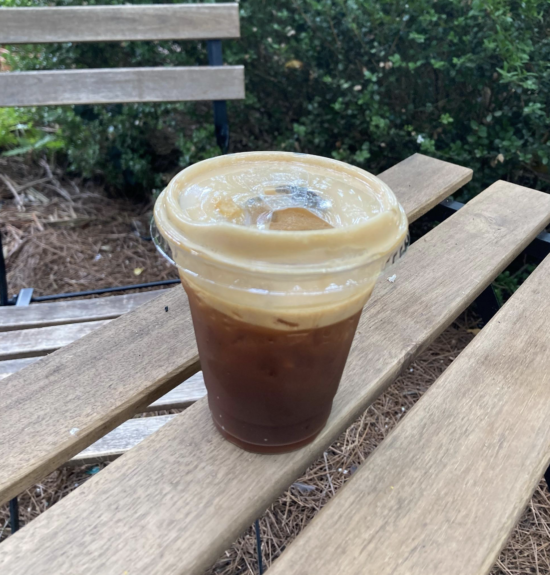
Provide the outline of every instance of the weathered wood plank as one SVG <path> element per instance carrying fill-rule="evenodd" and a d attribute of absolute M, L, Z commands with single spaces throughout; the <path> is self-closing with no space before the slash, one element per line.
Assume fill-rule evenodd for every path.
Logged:
<path fill-rule="evenodd" d="M 102 328 L 4 379 L 0 396 L 0 459 L 4 462 L 0 467 L 0 501 L 8 499 L 66 461 L 185 380 L 198 370 L 198 359 L 187 300 L 182 288 L 178 286 L 167 293 L 114 320 Z"/>
<path fill-rule="evenodd" d="M 124 572 L 200 574 L 237 536 L 388 386 L 417 353 L 426 347 L 550 221 L 550 196 L 500 181 L 413 245 L 408 255 L 393 266 L 396 282 L 380 281 L 362 317 L 328 424 L 315 441 L 303 449 L 286 455 L 264 456 L 247 453 L 224 441 L 214 429 L 205 400 L 198 402 L 0 546 L 0 566 L 12 575 L 34 573 L 62 575 L 79 571 L 112 574 Z"/>
<path fill-rule="evenodd" d="M 197 66 L 193 67 L 124 68 L 20 72 L 0 73 L 0 106 L 27 106 L 145 102 L 194 101 L 205 100 L 231 100 L 244 98 L 244 66 L 228 66 L 210 67 Z"/>
<path fill-rule="evenodd" d="M 174 417 L 170 415 L 133 419 L 129 420 L 72 458 L 71 462 L 81 464 L 113 460 L 138 444 Z M 157 411 L 187 407 L 206 396 L 206 390 L 202 372 L 198 372 L 174 389 L 149 406 L 143 411 Z"/>
<path fill-rule="evenodd" d="M 399 198 L 411 221 L 415 220 L 470 181 L 473 173 L 471 169 L 432 158 L 419 154 L 415 154 L 399 164 L 389 169 L 379 176 L 393 189 L 398 186 L 401 190 Z M 404 183 L 402 176 L 402 169 L 407 169 L 408 181 Z M 437 194 L 432 193 L 434 189 L 438 190 Z M 424 196 L 421 202 L 419 195 Z"/>
<path fill-rule="evenodd" d="M 41 357 L 32 357 L 30 358 L 0 361 L 0 380 L 11 375 L 39 360 Z"/>
<path fill-rule="evenodd" d="M 206 389 L 202 372 L 199 372 L 194 375 L 172 390 L 167 393 L 147 407 L 144 411 L 157 411 L 187 407 L 193 403 L 205 397 L 206 395 Z"/>
<path fill-rule="evenodd" d="M 196 347 L 186 296 L 180 286 L 164 295 L 113 321 L 108 325 L 3 381 L 0 397 L 0 461 L 0 502 L 8 500 L 44 476 L 179 384 L 199 369 Z M 430 183 L 433 195 L 439 195 L 437 174 L 443 180 L 450 165 L 435 161 L 427 166 L 426 181 Z M 397 197 L 409 192 L 409 163 L 404 162 L 401 180 L 392 186 Z M 427 201 L 425 194 L 418 194 L 419 205 Z M 72 429 L 80 430 L 74 436 L 68 432 Z M 539 218 L 544 218 L 544 211 L 540 210 Z M 461 171 L 456 179 L 464 177 Z"/>
<path fill-rule="evenodd" d="M 547 258 L 497 315 L 438 380 L 335 498 L 328 504 L 269 571 L 274 575 L 374 574 L 379 575 L 481 575 L 489 572 L 549 463 L 550 457 L 550 301 L 548 290 L 550 279 L 550 258 Z"/>
<path fill-rule="evenodd" d="M 201 371 L 194 375 L 142 410 L 145 411 L 157 411 L 173 409 L 184 408 L 201 399 L 206 396 L 206 390 L 202 373 Z M 0 361 L 0 379 L 8 377 L 42 358 L 40 356 L 20 359 Z"/>
<path fill-rule="evenodd" d="M 87 322 L 40 328 L 5 332 L 0 333 L 0 360 L 6 360 L 45 355 L 69 344 L 107 324 L 109 320 Z"/>
<path fill-rule="evenodd" d="M 221 4 L 139 5 L 59 7 L 19 8 L 0 8 L 0 44 L 127 41 L 142 40 L 179 40 L 236 38 L 240 36 L 238 4 L 234 3 Z"/>
<path fill-rule="evenodd" d="M 165 416 L 142 417 L 143 418 L 130 419 L 81 452 L 71 460 L 71 463 L 80 465 L 110 461 L 114 460 L 125 452 L 134 447 L 146 438 L 158 430 L 176 416 L 174 415 L 163 415 Z"/>
<path fill-rule="evenodd" d="M 168 415 L 133 419 L 127 421 L 72 458 L 71 463 L 76 464 L 104 462 L 113 460 L 137 445 L 147 437 L 159 429 L 174 417 L 174 415 Z M 187 407 L 206 396 L 206 389 L 202 372 L 198 372 L 174 389 L 147 407 L 144 411 L 157 411 Z"/>
<path fill-rule="evenodd" d="M 166 289 L 147 292 L 104 297 L 95 299 L 79 300 L 71 300 L 49 303 L 41 303 L 18 307 L 14 306 L 0 307 L 0 332 L 43 327 L 73 323 L 113 319 L 136 308 L 166 292 Z"/>

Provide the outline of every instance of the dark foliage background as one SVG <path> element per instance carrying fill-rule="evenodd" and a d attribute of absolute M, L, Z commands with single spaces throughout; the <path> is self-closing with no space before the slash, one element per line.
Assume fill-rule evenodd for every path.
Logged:
<path fill-rule="evenodd" d="M 466 194 L 471 195 L 499 178 L 549 191 L 550 3 L 545 0 L 313 0 L 242 0 L 241 5 L 242 39 L 223 43 L 225 62 L 246 65 L 246 101 L 230 102 L 231 151 L 274 149 L 308 152 L 338 158 L 377 172 L 418 151 L 471 167 L 476 175 Z M 84 106 L 0 112 L 0 146 L 12 153 L 47 148 L 65 157 L 68 168 L 88 176 L 101 177 L 111 189 L 137 195 L 160 189 L 182 167 L 219 153 L 215 143 L 210 103 Z M 130 43 L 6 47 L 4 67 L 19 70 L 131 66 L 161 66 L 207 64 L 205 42 Z M 37 5 L 44 0 L 0 0 L 0 5 Z M 82 5 L 82 0 L 56 0 L 55 5 Z M 90 0 L 88 4 L 120 4 L 123 0 L 101 2 Z M 40 128 L 50 127 L 45 137 Z"/>

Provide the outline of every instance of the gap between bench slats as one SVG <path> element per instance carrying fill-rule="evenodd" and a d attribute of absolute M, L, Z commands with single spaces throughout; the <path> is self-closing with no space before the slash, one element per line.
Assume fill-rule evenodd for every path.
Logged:
<path fill-rule="evenodd" d="M 87 447 L 198 371 L 199 367 L 195 340 L 186 296 L 181 288 L 176 288 L 131 312 L 111 321 L 111 323 L 2 381 L 2 415 L 0 425 L 0 503 L 16 495 Z M 392 169 L 393 189 L 400 201 L 417 215 L 435 199 L 452 193 L 471 178 L 471 170 L 420 155 L 416 155 Z M 413 187 L 409 176 L 419 164 L 424 166 L 424 178 Z M 398 167 L 402 166 L 401 177 L 397 178 Z"/>
<path fill-rule="evenodd" d="M 549 463 L 550 455 L 550 304 L 550 257 L 546 259 L 534 273 L 431 388 L 353 477 L 274 564 L 269 573 L 275 575 L 349 575 L 359 573 L 382 575 L 482 575 L 489 572 Z"/>
<path fill-rule="evenodd" d="M 500 181 L 413 245 L 409 254 L 389 270 L 396 275 L 396 282 L 380 281 L 362 317 L 328 424 L 312 444 L 291 454 L 263 456 L 247 453 L 225 442 L 213 428 L 205 400 L 199 401 L 0 546 L 0 564 L 13 575 L 34 572 L 61 575 L 78 570 L 108 574 L 124 572 L 200 574 L 348 425 L 388 386 L 417 353 L 424 349 L 524 248 L 550 220 L 550 196 Z"/>
<path fill-rule="evenodd" d="M 135 5 L 17 8 L 0 8 L 0 44 L 52 43 L 65 42 L 100 42 L 150 40 L 179 40 L 236 38 L 240 36 L 238 4 L 234 3 L 227 4 Z"/>

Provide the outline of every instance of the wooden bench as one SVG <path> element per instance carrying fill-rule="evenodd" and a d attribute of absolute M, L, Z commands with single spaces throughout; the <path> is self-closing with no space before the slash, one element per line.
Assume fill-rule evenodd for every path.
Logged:
<path fill-rule="evenodd" d="M 43 303 L 24 307 L 0 307 L 0 379 L 9 375 L 39 360 L 43 356 L 56 350 L 103 326 L 109 321 L 149 301 L 165 292 L 157 291 L 72 302 Z M 394 190 L 406 208 L 411 221 L 427 211 L 445 197 L 467 182 L 472 171 L 420 155 L 416 155 L 380 175 Z M 171 416 L 156 416 L 153 422 L 146 418 L 130 420 L 108 435 L 73 458 L 72 463 L 91 463 L 114 459 L 138 443 L 170 420 Z M 200 372 L 139 411 L 160 411 L 187 407 L 207 394 Z"/>
<path fill-rule="evenodd" d="M 522 287 L 445 372 L 332 501 L 326 506 L 268 572 L 274 575 L 314 575 L 370 573 L 378 575 L 481 575 L 489 572 L 549 463 L 550 455 L 550 302 L 548 287 L 550 280 L 550 258 L 548 256 Z"/>
<path fill-rule="evenodd" d="M 205 399 L 194 404 L 0 546 L 0 571 L 15 575 L 33 573 L 62 575 L 72 573 L 171 573 L 200 574 L 293 482 L 449 323 L 453 321 L 534 238 L 550 221 L 550 196 L 505 182 L 497 182 L 411 246 L 408 254 L 390 270 L 396 282 L 379 281 L 368 305 L 364 310 L 328 424 L 310 446 L 288 454 L 269 456 L 250 454 L 230 445 L 214 430 Z M 187 299 L 182 289 L 174 289 L 4 380 L 4 409 L 0 424 L 0 501 L 6 501 L 85 448 L 199 369 Z M 547 385 L 536 385 L 537 378 L 547 367 L 548 351 L 535 336 L 525 337 L 528 322 L 534 334 L 543 329 L 549 302 L 542 303 L 539 283 L 529 297 L 539 312 L 534 320 L 521 305 L 506 323 L 508 336 L 501 351 L 492 335 L 479 353 L 468 352 L 474 364 L 460 376 L 458 360 L 429 398 L 424 427 L 416 422 L 415 440 L 392 443 L 416 472 L 422 468 L 413 458 L 426 440 L 436 458 L 424 460 L 430 470 L 441 460 L 455 526 L 465 532 L 461 504 L 472 510 L 474 497 L 483 509 L 483 498 L 511 497 L 504 507 L 514 506 L 514 513 L 482 518 L 488 532 L 504 520 L 508 530 L 526 495 L 524 474 L 532 478 L 542 472 L 548 450 L 548 432 L 543 429 L 548 404 L 544 395 Z M 468 170 L 416 156 L 383 174 L 411 214 L 420 214 L 435 198 L 470 178 Z M 532 377 L 525 384 L 507 351 L 516 336 L 526 344 L 527 361 L 533 362 Z M 425 508 L 423 523 L 414 521 L 408 533 L 427 532 L 442 550 L 437 530 L 431 528 L 430 510 L 439 519 L 446 505 L 435 506 L 433 496 Z M 410 554 L 397 536 L 391 540 L 395 563 L 424 552 L 421 542 Z M 407 494 L 423 489 L 423 479 L 435 489 L 441 487 L 435 476 L 412 476 Z M 498 465 L 489 477 L 496 480 L 494 494 L 484 484 L 474 483 L 495 461 Z M 467 470 L 468 451 L 489 456 Z M 482 427 L 478 440 L 471 424 L 470 408 Z M 463 573 L 444 567 L 414 573 Z M 493 405 L 497 410 L 488 423 L 479 421 Z M 499 414 L 513 427 L 500 434 Z M 333 532 L 333 552 L 346 542 Z M 452 432 L 447 440 L 441 430 L 448 419 Z M 453 496 L 453 480 L 466 479 Z M 451 538 L 449 556 L 462 543 Z M 454 556 L 457 565 L 471 559 L 463 554 Z M 407 418 L 417 421 L 421 403 Z M 397 496 L 392 509 L 408 500 Z M 310 563 L 305 563 L 304 573 L 315 573 Z M 502 320 L 497 317 L 489 328 L 494 331 Z M 414 176 L 421 161 L 427 170 Z M 463 501 L 473 484 L 472 501 Z M 394 481 L 402 488 L 405 480 L 396 475 Z M 481 383 L 479 373 L 493 374 Z M 360 556 L 361 546 L 347 550 Z M 369 476 L 367 467 L 356 480 Z M 503 371 L 493 369 L 502 359 Z M 453 437 L 462 448 L 453 450 Z M 509 368 L 510 376 L 497 380 Z M 511 467 L 505 470 L 509 450 Z M 519 378 L 525 387 L 512 385 Z M 531 368 L 522 361 L 518 369 Z M 369 493 L 360 494 L 368 503 Z M 408 472 L 404 464 L 396 468 Z"/>
<path fill-rule="evenodd" d="M 222 66 L 220 40 L 240 37 L 239 11 L 236 3 L 223 4 L 139 5 L 26 8 L 0 8 L 0 43 L 5 44 L 36 43 L 183 40 L 208 40 L 209 66 L 187 67 L 75 70 L 18 72 L 0 74 L 0 106 L 26 106 L 198 100 L 213 100 L 215 125 L 219 141 L 227 136 L 225 100 L 244 98 L 244 66 Z M 41 357 L 58 349 L 101 327 L 107 322 L 160 295 L 161 291 L 87 300 L 0 307 L 0 380 L 37 361 Z M 205 394 L 200 376 L 168 394 L 163 402 L 144 408 L 149 409 L 168 409 L 185 407 Z M 128 431 L 127 446 L 137 442 L 135 433 Z M 152 422 L 142 422 L 143 435 L 152 429 Z"/>

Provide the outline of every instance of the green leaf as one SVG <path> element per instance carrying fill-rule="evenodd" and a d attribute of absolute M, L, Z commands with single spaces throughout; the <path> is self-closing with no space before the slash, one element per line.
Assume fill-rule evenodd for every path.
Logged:
<path fill-rule="evenodd" d="M 7 157 L 11 157 L 25 154 L 31 151 L 40 149 L 40 148 L 44 147 L 49 143 L 55 141 L 55 136 L 48 134 L 41 139 L 35 142 L 4 152 L 1 156 Z"/>
<path fill-rule="evenodd" d="M 409 34 L 409 38 L 419 43 L 423 43 L 425 41 L 426 37 L 425 35 L 415 32 L 410 32 Z"/>

